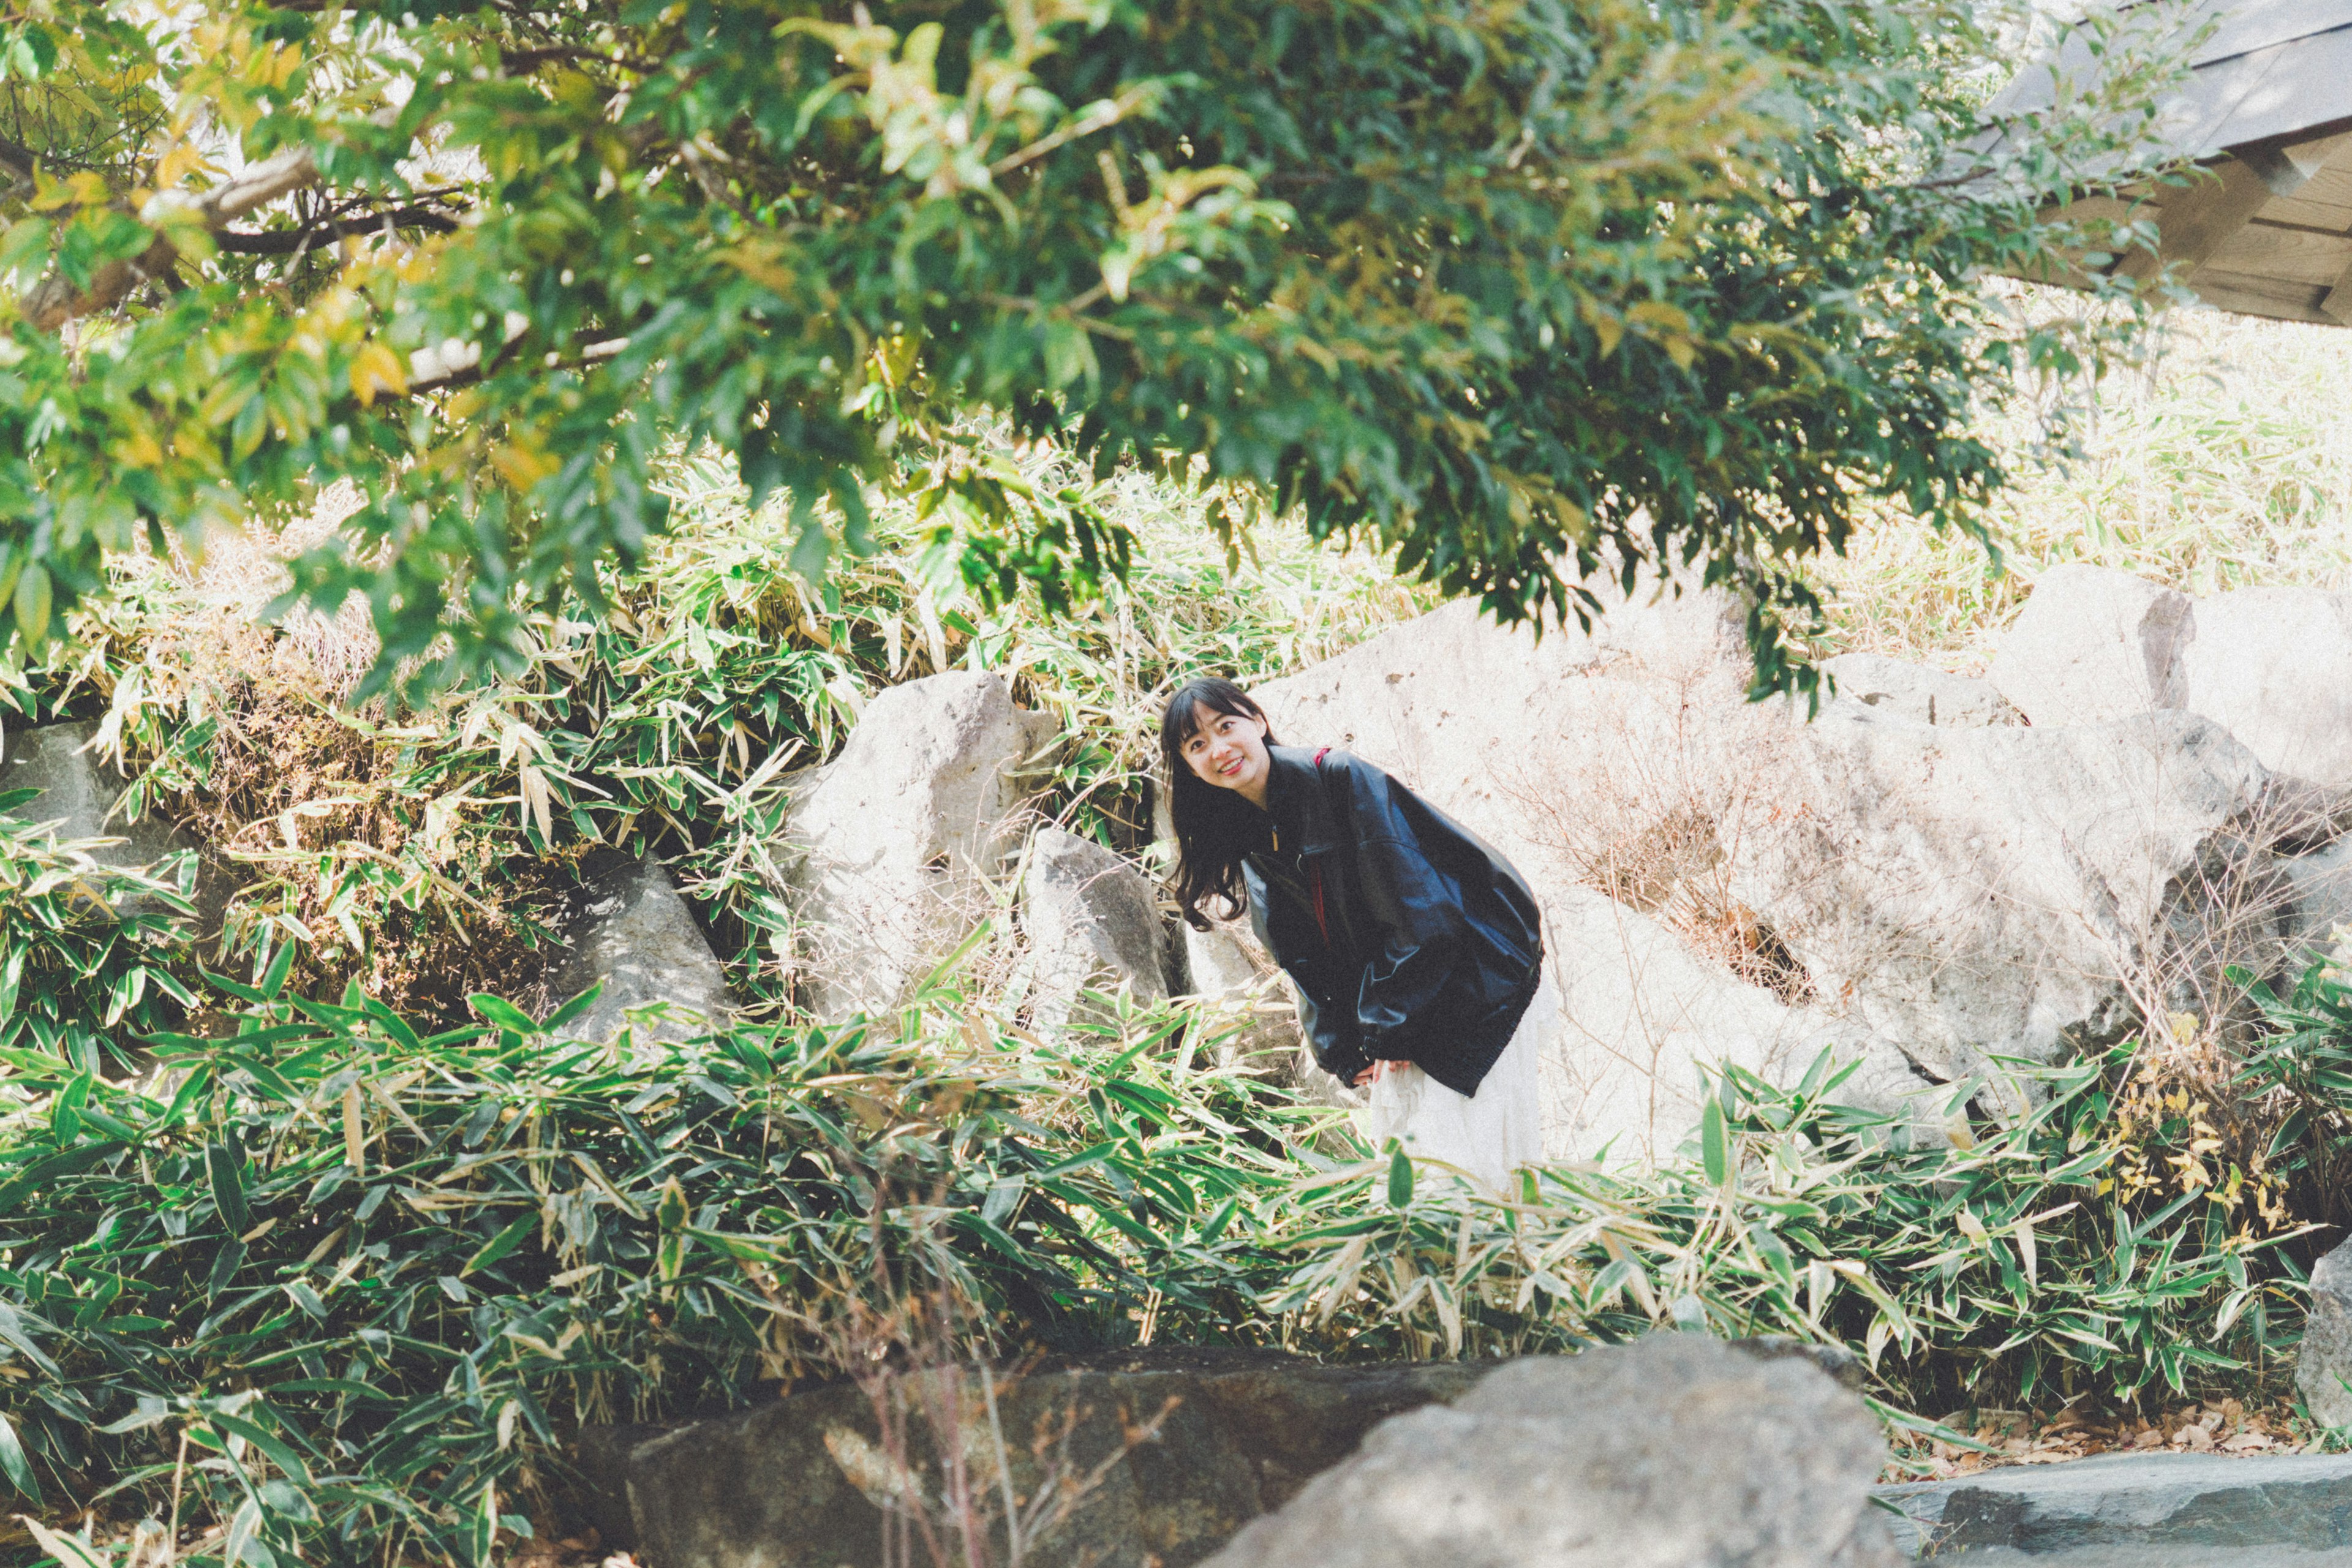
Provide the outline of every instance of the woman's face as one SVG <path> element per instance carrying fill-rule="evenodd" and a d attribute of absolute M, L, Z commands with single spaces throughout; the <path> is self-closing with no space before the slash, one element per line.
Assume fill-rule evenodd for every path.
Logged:
<path fill-rule="evenodd" d="M 1182 742 L 1182 755 L 1195 774 L 1204 782 L 1217 787 L 1238 791 L 1262 805 L 1271 766 L 1265 742 L 1268 724 L 1261 718 L 1219 712 L 1195 705 L 1195 730 Z"/>

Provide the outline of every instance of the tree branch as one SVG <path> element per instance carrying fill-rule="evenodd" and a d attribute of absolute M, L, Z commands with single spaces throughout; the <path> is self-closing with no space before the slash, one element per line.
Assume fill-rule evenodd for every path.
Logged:
<path fill-rule="evenodd" d="M 169 274 L 178 258 L 177 249 L 161 234 L 148 249 L 131 260 L 105 263 L 95 272 L 87 289 L 79 289 L 61 275 L 51 275 L 36 287 L 25 301 L 25 312 L 39 331 L 55 331 L 73 319 L 108 310 L 142 285 Z M 293 148 L 247 167 L 231 179 L 199 195 L 169 191 L 155 197 L 150 208 L 174 206 L 189 207 L 206 226 L 216 231 L 234 219 L 317 181 L 320 173 L 310 148 Z"/>
<path fill-rule="evenodd" d="M 214 237 L 221 251 L 244 255 L 277 255 L 292 253 L 307 246 L 352 236 L 363 237 L 381 233 L 384 227 L 422 229 L 433 233 L 453 233 L 458 226 L 449 216 L 434 208 L 411 205 L 359 216 L 328 219 L 294 228 L 257 232 L 220 230 Z"/>

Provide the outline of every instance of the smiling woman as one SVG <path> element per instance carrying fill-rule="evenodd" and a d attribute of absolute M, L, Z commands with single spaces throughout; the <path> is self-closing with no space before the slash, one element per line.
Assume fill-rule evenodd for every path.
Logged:
<path fill-rule="evenodd" d="M 1526 882 L 1502 857 L 1381 769 L 1328 745 L 1311 752 L 1279 745 L 1263 710 L 1233 681 L 1208 678 L 1187 684 L 1170 700 L 1160 732 L 1179 855 L 1173 887 L 1188 921 L 1205 930 L 1204 901 L 1219 900 L 1228 919 L 1245 903 L 1259 938 L 1294 982 L 1302 1025 L 1323 1068 L 1370 1090 L 1364 1131 L 1378 1145 L 1394 1137 L 1409 1153 L 1458 1167 L 1497 1191 L 1514 1168 L 1540 1159 L 1535 1058 L 1543 954 L 1538 909 Z"/>

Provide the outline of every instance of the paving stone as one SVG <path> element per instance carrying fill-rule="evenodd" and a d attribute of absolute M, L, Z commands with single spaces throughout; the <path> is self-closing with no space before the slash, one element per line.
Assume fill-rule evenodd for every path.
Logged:
<path fill-rule="evenodd" d="M 1908 1547 L 1916 1554 L 1942 1558 L 2002 1547 L 2045 1562 L 2052 1553 L 2085 1549 L 2107 1551 L 2282 1548 L 2321 1550 L 2352 1547 L 2352 1454 L 2258 1457 L 2117 1454 L 2053 1465 L 2007 1468 L 1945 1481 L 1879 1487 L 1875 1495 L 1898 1506 L 1910 1521 Z"/>

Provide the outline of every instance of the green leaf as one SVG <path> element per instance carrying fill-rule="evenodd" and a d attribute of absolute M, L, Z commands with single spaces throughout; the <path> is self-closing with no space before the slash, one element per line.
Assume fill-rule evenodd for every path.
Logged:
<path fill-rule="evenodd" d="M 1710 1096 L 1702 1107 L 1701 1128 L 1702 1163 L 1708 1184 L 1717 1190 L 1727 1185 L 1730 1178 L 1730 1160 L 1727 1130 L 1719 1098 Z"/>
<path fill-rule="evenodd" d="M 0 1413 L 0 1470 L 19 1493 L 38 1507 L 41 1502 L 41 1496 L 28 1458 L 22 1447 L 16 1428 L 5 1413 Z"/>
<path fill-rule="evenodd" d="M 498 1027 L 528 1037 L 541 1032 L 541 1026 L 509 1002 L 488 992 L 468 994 L 467 1000 L 478 1016 Z"/>
<path fill-rule="evenodd" d="M 233 1132 L 206 1145 L 205 1164 L 211 1191 L 224 1226 L 231 1237 L 240 1236 L 248 1228 L 250 1218 L 243 1179 L 244 1153 Z"/>
<path fill-rule="evenodd" d="M 1391 1207 L 1401 1209 L 1410 1205 L 1413 1194 L 1415 1175 L 1412 1162 L 1402 1146 L 1399 1144 L 1392 1150 L 1388 1169 L 1386 1189 L 1388 1202 Z"/>
<path fill-rule="evenodd" d="M 494 1264 L 510 1253 L 539 1227 L 541 1219 L 535 1211 L 520 1215 L 502 1227 L 469 1258 L 459 1271 L 460 1278 Z"/>

